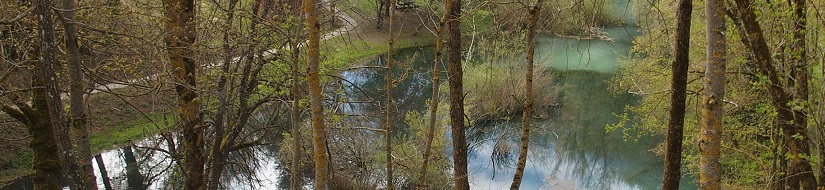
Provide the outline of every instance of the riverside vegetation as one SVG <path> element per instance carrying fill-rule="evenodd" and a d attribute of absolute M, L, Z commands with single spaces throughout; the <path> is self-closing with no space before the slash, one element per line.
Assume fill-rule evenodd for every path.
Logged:
<path fill-rule="evenodd" d="M 700 187 L 734 189 L 806 189 L 825 188 L 825 149 L 824 70 L 819 33 L 825 26 L 818 8 L 824 2 L 739 0 L 723 3 L 727 11 L 704 15 L 705 7 L 692 7 L 689 0 L 648 2 L 601 0 L 570 1 L 400 0 L 291 1 L 287 0 L 153 0 L 25 1 L 0 0 L 0 37 L 2 57 L 0 135 L 0 184 L 12 184 L 7 187 L 45 189 L 62 187 L 58 179 L 67 181 L 70 188 L 226 189 L 230 187 L 299 189 L 308 187 L 336 189 L 500 189 L 643 189 L 658 188 L 664 174 L 666 189 Z M 683 124 L 669 124 L 686 132 L 666 139 L 685 148 L 676 150 L 665 148 L 668 119 L 683 118 Z M 668 78 L 683 76 L 669 65 L 685 64 L 685 92 L 669 88 Z M 658 155 L 681 155 L 667 174 L 659 173 L 663 164 Z M 682 118 L 668 111 L 681 92 L 685 106 Z M 110 170 L 119 171 L 120 151 L 129 155 L 124 164 L 126 175 L 101 169 L 106 161 Z M 711 69 L 702 58 L 715 56 L 728 70 Z M 672 39 L 691 39 L 689 45 L 678 50 Z M 705 42 L 706 30 L 718 30 L 716 41 Z M 710 130 L 723 130 L 719 136 L 699 136 Z M 726 50 L 727 54 L 707 54 L 704 49 Z M 699 146 L 717 146 L 714 153 Z M 702 18 L 720 21 L 711 26 Z M 690 61 L 673 58 L 689 54 Z M 57 149 L 71 154 L 55 155 Z"/>

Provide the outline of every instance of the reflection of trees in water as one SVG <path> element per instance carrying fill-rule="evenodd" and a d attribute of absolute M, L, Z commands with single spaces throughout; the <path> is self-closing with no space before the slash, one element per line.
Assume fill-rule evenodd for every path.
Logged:
<path fill-rule="evenodd" d="M 270 187 L 272 183 L 278 181 L 271 181 L 274 176 L 262 175 L 274 173 L 279 162 L 276 156 L 281 135 L 282 128 L 273 126 L 284 126 L 277 123 L 282 121 L 278 118 L 285 118 L 283 111 L 277 108 L 278 105 L 273 105 L 254 113 L 247 126 L 239 137 L 244 139 L 227 157 L 227 164 L 221 179 L 223 188 L 242 189 L 260 189 L 264 187 Z M 127 187 L 131 189 L 182 189 L 182 182 L 180 170 L 173 162 L 172 156 L 168 154 L 169 147 L 179 146 L 177 138 L 171 139 L 175 144 L 170 146 L 170 140 L 159 136 L 154 136 L 137 143 L 135 147 L 127 146 L 120 149 L 123 165 L 115 163 L 105 163 L 108 167 L 123 172 L 115 172 L 112 178 L 116 187 Z"/>
<path fill-rule="evenodd" d="M 561 107 L 549 109 L 550 117 L 546 120 L 536 122 L 531 131 L 531 143 L 529 149 L 527 171 L 537 171 L 539 176 L 531 183 L 542 183 L 544 188 L 555 187 L 567 189 L 571 184 L 580 189 L 620 189 L 650 187 L 650 182 L 643 176 L 656 176 L 655 171 L 650 171 L 650 166 L 658 166 L 659 160 L 646 150 L 653 144 L 648 142 L 656 139 L 650 138 L 639 139 L 641 143 L 624 142 L 619 132 L 606 132 L 604 126 L 618 121 L 612 113 L 621 113 L 625 105 L 634 99 L 627 95 L 614 95 L 607 91 L 607 84 L 601 81 L 608 80 L 612 75 L 586 71 L 567 71 L 562 74 L 559 85 L 563 85 L 560 96 Z M 518 129 L 521 121 L 505 122 L 499 121 L 476 125 L 468 130 L 468 140 L 471 144 L 473 160 L 490 160 L 490 169 L 505 178 L 512 174 L 516 157 L 514 146 L 519 142 Z M 492 148 L 492 155 L 480 155 L 481 151 L 488 154 Z M 532 175 L 528 172 L 524 175 Z"/>
<path fill-rule="evenodd" d="M 385 70 L 377 67 L 383 66 L 382 56 L 373 61 L 365 63 L 365 68 L 346 71 L 339 75 L 338 80 L 325 84 L 326 107 L 332 114 L 330 130 L 328 134 L 328 143 L 331 156 L 331 176 L 335 187 L 345 189 L 373 189 L 383 185 L 385 156 L 381 156 L 385 142 L 382 136 L 385 92 Z M 431 62 L 433 54 L 431 48 L 410 48 L 402 50 L 395 54 L 395 59 L 401 65 L 395 68 L 396 82 L 393 92 L 399 96 L 394 96 L 393 102 L 398 115 L 394 118 L 395 128 L 393 137 L 395 142 L 399 143 L 409 137 L 409 126 L 403 121 L 408 111 L 423 111 L 427 105 L 425 101 L 430 97 L 432 84 L 430 80 L 432 73 L 428 72 L 432 68 Z M 403 185 L 411 182 L 410 174 L 396 174 L 397 185 Z M 394 152 L 394 159 L 402 159 L 401 152 Z M 397 162 L 398 167 L 405 167 Z"/>
<path fill-rule="evenodd" d="M 564 104 L 558 122 L 550 123 L 569 130 L 559 130 L 559 135 L 562 140 L 558 142 L 559 150 L 568 150 L 561 153 L 556 164 L 569 166 L 574 177 L 581 179 L 580 186 L 585 189 L 608 189 L 649 187 L 645 180 L 633 178 L 644 173 L 650 174 L 649 167 L 661 162 L 647 150 L 651 145 L 650 141 L 655 139 L 643 136 L 637 143 L 623 141 L 621 133 L 615 132 L 605 132 L 604 125 L 619 122 L 613 113 L 622 113 L 625 105 L 636 99 L 629 95 L 614 95 L 609 92 L 606 82 L 593 82 L 609 80 L 613 75 L 582 71 L 570 71 L 566 83 L 568 87 L 564 91 Z"/>
<path fill-rule="evenodd" d="M 126 174 L 127 188 L 135 190 L 141 190 L 146 189 L 146 185 L 144 183 L 144 176 L 140 172 L 140 168 L 136 159 L 133 151 L 132 146 L 126 146 L 122 148 L 123 152 L 123 156 L 126 166 Z"/>

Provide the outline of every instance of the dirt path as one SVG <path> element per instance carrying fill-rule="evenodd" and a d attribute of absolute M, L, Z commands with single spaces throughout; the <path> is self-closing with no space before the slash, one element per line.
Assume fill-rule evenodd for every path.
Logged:
<path fill-rule="evenodd" d="M 327 40 L 354 30 L 358 24 L 357 20 L 345 13 L 341 10 L 336 8 L 335 13 L 340 20 L 343 21 L 343 26 L 322 36 L 320 40 Z M 159 73 L 147 77 L 127 80 L 127 81 L 96 85 L 89 94 L 93 94 L 103 92 L 107 92 L 116 89 L 128 87 L 140 81 L 156 79 L 162 75 L 166 75 L 169 73 Z M 278 52 L 278 50 L 291 50 L 291 47 L 281 48 L 281 46 L 261 52 L 261 56 L 266 57 L 272 56 Z M 208 64 L 204 67 L 210 69 L 216 67 L 222 66 L 224 62 L 217 62 Z M 246 56 L 238 56 L 232 59 L 234 63 Z M 61 99 L 68 99 L 68 93 L 61 93 Z M 297 47 L 303 47 L 306 43 L 305 41 Z"/>

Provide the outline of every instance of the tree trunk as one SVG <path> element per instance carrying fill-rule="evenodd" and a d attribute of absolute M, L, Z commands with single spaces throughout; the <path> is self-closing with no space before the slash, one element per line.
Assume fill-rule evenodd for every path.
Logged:
<path fill-rule="evenodd" d="M 300 46 L 302 33 L 300 27 L 294 27 L 293 32 L 295 32 L 291 45 L 292 51 L 292 66 L 291 70 L 292 80 L 291 93 L 292 99 L 291 122 L 292 127 L 291 132 L 294 140 L 291 158 L 292 159 L 291 168 L 292 169 L 290 183 L 290 189 L 299 190 L 301 182 L 300 167 L 300 156 L 302 153 L 302 143 L 303 141 L 300 132 L 300 100 L 304 98 L 299 96 L 300 74 L 298 69 L 300 61 Z M 299 21 L 294 24 L 299 24 Z"/>
<path fill-rule="evenodd" d="M 810 180 L 815 180 L 810 163 L 803 158 L 802 155 L 810 155 L 810 150 L 807 140 L 808 138 L 806 128 L 800 128 L 801 123 L 795 126 L 797 122 L 795 116 L 800 114 L 790 108 L 789 104 L 792 98 L 789 93 L 784 90 L 775 67 L 770 51 L 764 38 L 762 30 L 759 24 L 756 20 L 756 16 L 749 0 L 736 0 L 737 8 L 741 18 L 744 31 L 739 32 L 745 34 L 740 36 L 745 41 L 750 41 L 749 48 L 758 65 L 761 74 L 767 77 L 769 83 L 767 86 L 773 105 L 777 112 L 777 125 L 782 129 L 788 152 L 787 155 L 791 156 L 786 176 L 785 187 L 793 189 L 806 188 L 811 185 Z M 803 82 L 807 85 L 807 81 Z"/>
<path fill-rule="evenodd" d="M 533 104 L 533 83 L 534 57 L 535 51 L 534 46 L 536 25 L 541 8 L 542 0 L 537 0 L 536 4 L 529 10 L 530 18 L 527 26 L 526 37 L 526 76 L 524 109 L 522 117 L 523 123 L 521 137 L 521 142 L 516 169 L 512 183 L 510 187 L 511 190 L 516 190 L 520 188 L 520 186 L 524 172 L 528 152 L 530 129 L 530 122 Z"/>
<path fill-rule="evenodd" d="M 818 187 L 825 190 L 825 104 L 825 90 L 824 88 L 821 96 L 820 105 L 821 118 L 820 125 L 817 130 L 819 135 L 818 143 L 819 143 L 818 149 L 819 155 L 819 182 Z M 822 76 L 825 76 L 825 66 L 821 66 L 821 72 Z M 825 77 L 822 77 L 822 86 L 825 87 Z M 821 61 L 821 65 L 825 65 L 825 60 Z"/>
<path fill-rule="evenodd" d="M 392 128 L 393 122 L 392 118 L 394 105 L 392 97 L 393 81 L 393 49 L 395 40 L 393 31 L 394 29 L 394 21 L 395 11 L 389 11 L 389 28 L 388 49 L 386 61 L 386 71 L 385 75 L 386 79 L 386 100 L 387 102 L 386 107 L 385 132 L 387 165 L 386 166 L 387 171 L 386 175 L 387 185 L 387 190 L 394 190 L 393 173 L 392 141 Z M 394 5 L 396 0 L 389 0 Z"/>
<path fill-rule="evenodd" d="M 681 176 L 680 168 L 681 168 L 682 147 L 685 111 L 686 107 L 686 89 L 689 63 L 690 27 L 692 6 L 692 0 L 678 0 L 677 12 L 674 41 L 674 60 L 672 64 L 671 93 L 668 126 L 666 140 L 665 161 L 663 182 L 662 189 L 667 190 L 678 190 Z"/>
<path fill-rule="evenodd" d="M 41 44 L 39 54 L 40 61 L 35 63 L 34 72 L 32 79 L 32 109 L 33 113 L 28 117 L 27 124 L 31 137 L 30 146 L 33 151 L 33 170 L 32 179 L 35 190 L 41 189 L 46 190 L 61 189 L 63 185 L 58 181 L 64 177 L 60 174 L 64 171 L 60 161 L 59 149 L 55 136 L 56 130 L 51 122 L 52 118 L 49 113 L 49 97 L 44 85 L 49 82 L 45 68 L 50 67 L 57 63 L 54 57 L 54 41 L 52 24 L 51 19 L 50 0 L 37 0 L 35 12 L 38 19 L 38 26 L 40 30 L 40 36 Z"/>
<path fill-rule="evenodd" d="M 825 89 L 822 90 L 820 105 L 820 114 L 821 119 L 820 124 L 816 130 L 818 133 L 818 137 L 819 139 L 815 142 L 818 142 L 818 147 L 817 147 L 819 154 L 819 179 L 818 188 L 825 189 Z M 823 76 L 825 76 L 825 66 L 822 66 L 820 71 Z M 822 86 L 825 87 L 825 77 L 822 78 Z M 825 58 L 824 56 L 820 64 L 825 65 Z"/>
<path fill-rule="evenodd" d="M 703 96 L 702 122 L 700 134 L 700 189 L 713 190 L 721 189 L 721 178 L 722 170 L 720 162 L 721 138 L 723 130 L 722 125 L 724 112 L 723 103 L 726 79 L 725 75 L 726 65 L 726 46 L 724 33 L 726 28 L 725 21 L 725 5 L 723 0 L 706 0 L 705 3 L 707 30 L 707 66 L 705 74 L 705 92 Z"/>
<path fill-rule="evenodd" d="M 435 53 L 435 57 L 433 62 L 432 91 L 429 112 L 429 121 L 423 157 L 423 162 L 420 171 L 417 187 L 417 189 L 422 190 L 427 188 L 426 183 L 425 185 L 428 164 L 432 149 L 432 142 L 435 134 L 435 127 L 437 119 L 438 105 L 440 102 L 439 92 L 440 80 L 442 57 L 443 34 L 444 26 L 448 15 L 444 14 L 439 22 L 436 30 Z M 446 9 L 449 10 L 449 3 Z"/>
<path fill-rule="evenodd" d="M 469 190 L 468 174 L 467 151 L 468 147 L 465 138 L 464 120 L 463 87 L 463 75 L 461 57 L 461 33 L 460 29 L 461 9 L 461 0 L 447 0 L 447 4 L 450 9 L 446 10 L 448 17 L 446 25 L 447 39 L 448 64 L 450 111 L 450 116 L 453 151 L 455 190 Z"/>
<path fill-rule="evenodd" d="M 316 10 L 316 0 L 303 0 L 303 6 L 306 17 L 306 22 L 309 33 L 308 36 L 309 40 L 307 52 L 307 78 L 310 101 L 312 130 L 313 140 L 313 153 L 315 168 L 315 189 L 320 190 L 325 190 L 329 189 L 328 164 L 325 126 L 324 125 L 324 120 L 323 101 L 321 91 L 319 71 L 319 65 L 320 59 L 319 55 L 320 27 Z"/>
<path fill-rule="evenodd" d="M 81 188 L 86 189 L 97 189 L 95 178 L 91 161 L 90 138 L 88 128 L 86 124 L 84 94 L 84 78 L 82 69 L 81 54 L 79 50 L 77 39 L 77 31 L 74 24 L 76 4 L 74 0 L 63 0 L 63 19 L 61 19 L 63 25 L 68 59 L 70 83 L 70 116 L 72 137 L 76 142 L 75 149 L 76 147 L 77 158 L 76 162 L 80 165 L 82 175 Z"/>
<path fill-rule="evenodd" d="M 106 169 L 105 164 L 100 154 L 99 154 L 95 156 L 94 157 L 97 163 L 100 175 L 101 175 L 102 182 L 105 190 L 111 190 L 113 189 L 111 183 L 108 173 Z"/>
<path fill-rule="evenodd" d="M 45 106 L 38 109 L 48 115 L 48 119 L 42 122 L 50 122 L 53 137 L 55 141 L 58 152 L 63 152 L 54 158 L 59 158 L 60 162 L 64 169 L 63 173 L 68 179 L 70 188 L 77 189 L 83 189 L 81 173 L 78 167 L 72 147 L 72 142 L 68 132 L 68 127 L 66 124 L 61 98 L 58 85 L 59 83 L 55 67 L 59 64 L 56 59 L 55 50 L 56 46 L 53 27 L 51 9 L 51 2 L 48 0 L 38 0 L 36 13 L 38 18 L 38 27 L 40 27 L 40 41 L 41 39 L 40 59 L 35 67 L 35 76 L 32 78 L 37 78 L 39 84 L 35 86 L 38 90 L 37 91 L 43 90 L 41 97 L 36 98 L 33 102 L 45 102 Z"/>
<path fill-rule="evenodd" d="M 794 25 L 793 30 L 790 61 L 792 69 L 791 74 L 793 78 L 795 93 L 794 95 L 796 104 L 806 106 L 801 108 L 795 108 L 793 111 L 794 118 L 793 127 L 794 129 L 793 140 L 798 142 L 792 143 L 791 149 L 797 149 L 790 162 L 789 174 L 800 174 L 795 176 L 799 182 L 799 188 L 806 189 L 816 189 L 816 179 L 809 161 L 807 157 L 811 156 L 808 131 L 807 113 L 808 93 L 808 82 L 810 77 L 808 71 L 806 40 L 805 35 L 807 31 L 806 12 L 806 0 L 792 0 L 793 10 L 796 22 Z M 798 134 L 802 139 L 796 138 Z M 790 188 L 797 188 L 795 185 Z"/>
<path fill-rule="evenodd" d="M 196 38 L 195 9 L 194 0 L 163 0 L 166 19 L 166 34 L 165 38 L 166 49 L 178 99 L 177 104 L 183 135 L 183 159 L 182 168 L 184 175 L 185 189 L 192 190 L 205 189 L 204 165 L 205 163 L 203 129 L 200 125 L 202 120 L 200 109 L 200 102 L 196 90 L 196 67 L 193 46 Z"/>
<path fill-rule="evenodd" d="M 383 23 L 384 18 L 385 14 L 385 9 L 386 5 L 388 5 L 387 0 L 376 0 L 378 4 L 378 5 L 376 8 L 376 29 L 380 29 Z"/>

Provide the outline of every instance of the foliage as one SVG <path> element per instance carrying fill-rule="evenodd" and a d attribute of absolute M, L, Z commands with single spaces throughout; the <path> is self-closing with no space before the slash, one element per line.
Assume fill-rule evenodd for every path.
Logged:
<path fill-rule="evenodd" d="M 408 133 L 398 138 L 399 144 L 394 147 L 395 162 L 399 171 L 399 183 L 403 184 L 402 189 L 410 189 L 415 187 L 415 181 L 419 178 L 421 165 L 423 158 L 424 147 L 426 143 L 426 137 L 429 126 L 429 119 L 424 112 L 413 112 L 408 113 L 404 119 L 409 126 Z M 446 136 L 448 123 L 449 123 L 447 104 L 440 103 L 437 113 L 436 123 L 434 133 L 435 135 L 432 142 L 432 150 L 433 154 L 430 155 L 427 171 L 427 178 L 425 180 L 430 188 L 435 189 L 449 189 L 452 185 L 452 177 L 449 171 L 452 166 L 452 162 L 446 154 L 450 145 L 449 140 Z"/>
<path fill-rule="evenodd" d="M 723 183 L 729 187 L 752 188 L 765 186 L 771 176 L 771 169 L 773 162 L 779 155 L 776 151 L 782 139 L 777 135 L 780 131 L 775 129 L 776 112 L 772 106 L 764 87 L 767 83 L 765 77 L 760 75 L 747 50 L 738 37 L 739 31 L 734 23 L 729 22 L 726 36 L 728 45 L 726 95 L 724 99 L 725 116 L 723 122 L 722 149 Z M 669 40 L 673 35 L 675 11 L 667 7 L 674 7 L 675 1 L 658 1 L 653 3 L 647 2 L 636 2 L 639 9 L 640 28 L 642 35 L 636 38 L 629 57 L 621 61 L 620 74 L 612 80 L 611 89 L 618 93 L 630 92 L 643 98 L 640 105 L 626 107 L 627 114 L 635 116 L 622 115 L 623 123 L 634 123 L 631 125 L 615 124 L 608 129 L 628 131 L 627 136 L 631 138 L 646 134 L 665 134 L 668 106 L 671 56 L 673 43 Z M 683 156 L 684 166 L 688 174 L 698 174 L 698 147 L 701 103 L 705 66 L 705 41 L 704 6 L 695 6 L 692 19 L 689 75 Z M 790 27 L 782 23 L 790 23 L 791 14 L 787 5 L 781 3 L 768 5 L 761 1 L 756 1 L 754 6 L 775 6 L 771 10 L 763 9 L 761 22 L 766 30 L 766 36 L 773 36 L 768 42 L 772 47 L 777 47 L 790 37 Z M 778 59 L 789 54 L 787 49 L 776 49 Z M 782 68 L 782 75 L 789 76 L 790 68 Z M 816 113 L 817 106 L 802 107 Z M 819 81 L 823 79 L 815 74 L 811 81 Z M 812 90 L 811 97 L 819 97 L 819 92 Z M 653 149 L 658 154 L 663 155 L 662 149 Z M 812 89 L 816 89 L 818 82 L 813 82 Z"/>

